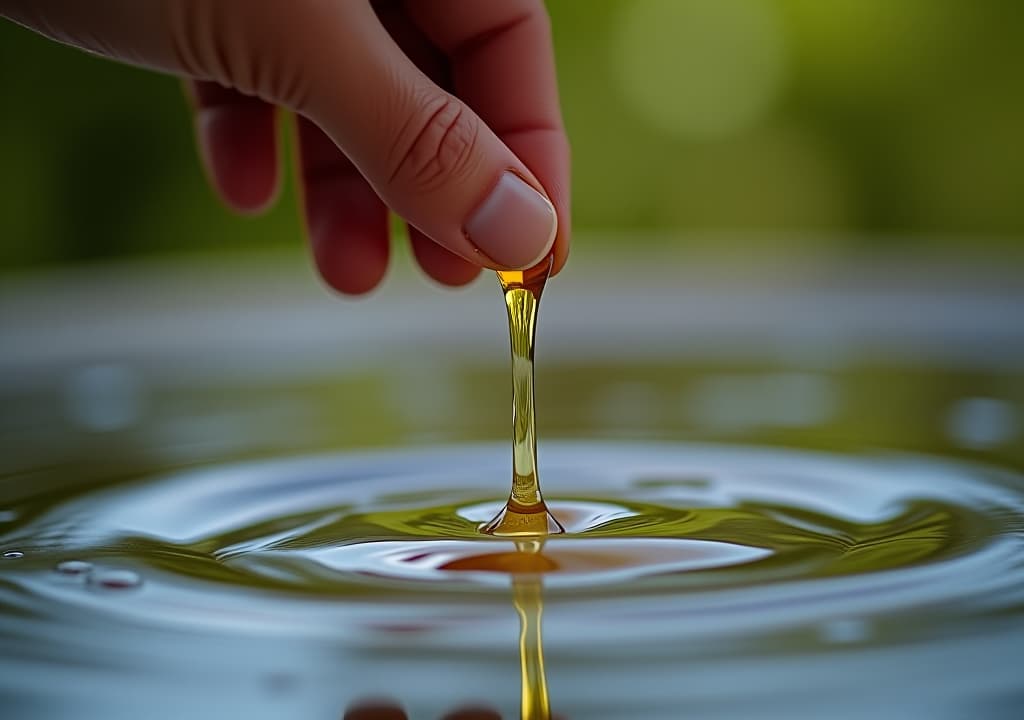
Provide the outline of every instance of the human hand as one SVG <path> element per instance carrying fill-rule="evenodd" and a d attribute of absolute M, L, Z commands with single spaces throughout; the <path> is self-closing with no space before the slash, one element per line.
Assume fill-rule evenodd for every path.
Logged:
<path fill-rule="evenodd" d="M 304 219 L 318 269 L 330 286 L 353 295 L 371 290 L 383 277 L 389 258 L 388 206 L 408 222 L 413 252 L 422 268 L 439 282 L 454 286 L 470 282 L 482 268 L 511 269 L 527 268 L 552 253 L 555 273 L 565 264 L 569 240 L 569 150 L 560 115 L 548 22 L 541 0 L 386 0 L 93 0 L 0 0 L 0 14 L 54 38 L 98 54 L 187 77 L 194 102 L 199 145 L 212 183 L 231 208 L 254 213 L 272 204 L 280 180 L 275 105 L 296 112 Z"/>

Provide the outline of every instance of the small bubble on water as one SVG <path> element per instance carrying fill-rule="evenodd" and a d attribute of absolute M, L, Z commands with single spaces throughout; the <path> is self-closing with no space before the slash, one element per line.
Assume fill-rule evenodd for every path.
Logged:
<path fill-rule="evenodd" d="M 24 557 L 24 553 L 20 551 L 13 550 L 9 551 L 5 551 L 2 556 L 7 559 L 18 559 Z"/>
<path fill-rule="evenodd" d="M 139 574 L 130 570 L 116 569 L 96 570 L 90 575 L 89 582 L 92 586 L 104 589 L 115 590 L 122 590 L 136 588 L 142 584 L 142 579 Z"/>
<path fill-rule="evenodd" d="M 87 562 L 75 560 L 67 560 L 59 563 L 55 568 L 57 572 L 66 575 L 77 576 L 86 574 L 93 568 L 92 564 Z"/>

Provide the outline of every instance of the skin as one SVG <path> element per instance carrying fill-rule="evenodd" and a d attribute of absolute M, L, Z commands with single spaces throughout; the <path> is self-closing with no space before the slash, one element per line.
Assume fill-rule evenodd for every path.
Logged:
<path fill-rule="evenodd" d="M 211 183 L 226 204 L 242 213 L 259 213 L 273 204 L 282 180 L 276 131 L 281 107 L 295 115 L 304 224 L 317 266 L 326 283 L 345 294 L 364 294 L 384 277 L 389 258 L 388 207 L 406 220 L 415 257 L 427 274 L 444 285 L 457 286 L 470 282 L 484 268 L 507 269 L 474 247 L 463 225 L 507 169 L 550 198 L 558 217 L 553 273 L 563 267 L 569 248 L 569 150 L 559 108 L 549 22 L 540 0 L 205 0 L 0 0 L 0 14 L 54 39 L 111 58 L 183 77 L 194 110 L 199 151 Z"/>

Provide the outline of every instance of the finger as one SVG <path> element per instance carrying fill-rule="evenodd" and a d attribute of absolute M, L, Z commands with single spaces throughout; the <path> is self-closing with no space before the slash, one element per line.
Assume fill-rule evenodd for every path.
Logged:
<path fill-rule="evenodd" d="M 404 3 L 400 0 L 378 0 L 374 5 L 376 13 L 382 24 L 401 49 L 415 64 L 419 69 L 441 88 L 450 90 L 451 82 L 449 65 L 446 58 L 429 40 L 404 10 Z M 466 285 L 479 275 L 480 267 L 447 250 L 433 241 L 413 226 L 408 225 L 410 245 L 417 262 L 427 275 L 442 284 L 455 287 Z"/>
<path fill-rule="evenodd" d="M 187 82 L 186 91 L 192 100 L 198 147 L 205 171 L 213 188 L 229 207 L 241 213 L 258 213 L 271 205 L 279 190 L 279 168 L 277 144 L 276 111 L 272 106 L 256 98 L 246 96 L 212 82 Z"/>
<path fill-rule="evenodd" d="M 530 266 L 547 254 L 554 239 L 555 213 L 535 177 L 470 108 L 429 80 L 401 51 L 369 9 L 359 15 L 360 2 L 321 5 L 343 15 L 351 33 L 350 41 L 332 51 L 338 58 L 327 75 L 323 63 L 311 67 L 310 83 L 323 91 L 310 91 L 306 111 L 338 143 L 384 200 L 418 230 L 469 261 L 495 268 L 520 268 Z"/>
<path fill-rule="evenodd" d="M 297 128 L 303 211 L 315 264 L 326 283 L 338 291 L 352 295 L 363 294 L 377 286 L 385 275 L 389 258 L 389 234 L 387 208 L 352 164 L 326 135 L 308 119 L 297 117 Z"/>
<path fill-rule="evenodd" d="M 473 281 L 480 273 L 481 267 L 470 262 L 446 249 L 426 236 L 414 227 L 409 226 L 409 237 L 414 256 L 421 267 L 428 275 L 438 282 L 453 287 L 463 286 Z"/>
<path fill-rule="evenodd" d="M 415 65 L 424 74 L 435 84 L 447 91 L 451 91 L 450 65 L 447 58 L 430 40 L 406 12 L 404 0 L 374 0 L 373 7 L 380 22 L 394 41 L 402 51 Z"/>
<path fill-rule="evenodd" d="M 562 267 L 568 254 L 570 230 L 570 173 L 569 150 L 560 111 L 549 21 L 541 0 L 508 0 L 504 2 L 468 3 L 457 0 L 420 0 L 407 5 L 409 13 L 434 44 L 449 56 L 454 90 L 525 164 L 539 180 L 558 212 L 558 235 L 554 247 L 556 272 Z"/>

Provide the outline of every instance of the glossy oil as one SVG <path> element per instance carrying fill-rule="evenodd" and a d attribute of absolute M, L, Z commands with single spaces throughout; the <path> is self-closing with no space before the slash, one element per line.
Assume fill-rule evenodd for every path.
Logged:
<path fill-rule="evenodd" d="M 502 271 L 497 273 L 506 305 L 510 341 L 513 396 L 513 464 L 511 492 L 504 509 L 481 528 L 487 534 L 505 537 L 529 537 L 562 533 L 564 529 L 548 510 L 541 492 L 537 458 L 536 418 L 534 383 L 535 377 L 534 367 L 536 331 L 541 296 L 554 260 L 549 256 L 539 265 L 525 271 Z"/>

